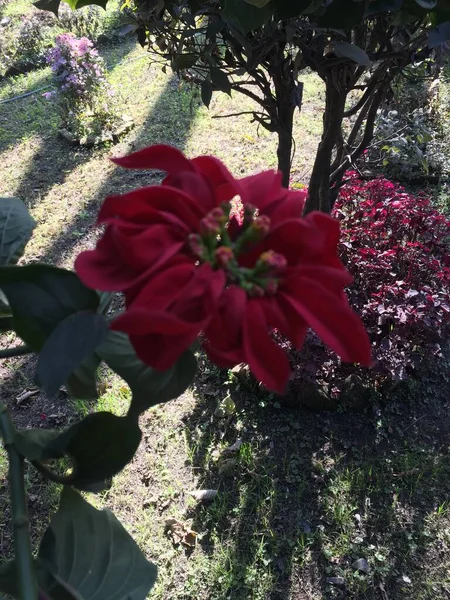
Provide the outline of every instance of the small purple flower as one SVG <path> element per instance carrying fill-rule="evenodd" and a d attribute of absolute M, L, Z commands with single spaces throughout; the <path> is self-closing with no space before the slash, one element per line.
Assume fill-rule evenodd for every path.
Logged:
<path fill-rule="evenodd" d="M 54 92 L 50 92 L 45 92 L 41 95 L 47 100 L 49 100 L 54 96 Z"/>

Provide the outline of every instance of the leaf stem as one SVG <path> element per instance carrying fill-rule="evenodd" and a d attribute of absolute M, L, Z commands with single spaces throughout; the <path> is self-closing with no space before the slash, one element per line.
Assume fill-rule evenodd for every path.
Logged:
<path fill-rule="evenodd" d="M 13 357 L 25 355 L 32 353 L 34 351 L 26 345 L 22 345 L 17 347 L 0 350 L 0 359 Z"/>
<path fill-rule="evenodd" d="M 29 522 L 25 492 L 24 473 L 24 460 L 15 447 L 14 443 L 15 431 L 16 431 L 6 406 L 0 404 L 0 430 L 9 459 L 9 481 L 14 537 L 16 569 L 20 600 L 36 600 L 38 596 L 29 531 Z"/>

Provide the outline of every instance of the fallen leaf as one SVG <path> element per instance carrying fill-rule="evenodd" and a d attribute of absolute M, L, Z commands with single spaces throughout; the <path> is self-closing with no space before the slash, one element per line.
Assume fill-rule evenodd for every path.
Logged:
<path fill-rule="evenodd" d="M 194 498 L 199 502 L 207 502 L 212 500 L 217 496 L 218 490 L 212 489 L 203 489 L 201 490 L 197 490 L 190 492 L 190 495 Z"/>
<path fill-rule="evenodd" d="M 219 404 L 217 408 L 214 413 L 216 417 L 220 418 L 224 418 L 231 415 L 235 413 L 236 408 L 235 404 L 230 395 L 228 394 Z"/>
<path fill-rule="evenodd" d="M 223 450 L 223 454 L 225 454 L 234 453 L 239 451 L 243 443 L 241 439 L 239 438 L 235 441 L 236 442 Z"/>
<path fill-rule="evenodd" d="M 166 527 L 170 533 L 173 543 L 177 544 L 180 543 L 188 547 L 195 547 L 197 539 L 198 534 L 187 526 L 186 524 L 174 518 L 168 518 L 165 522 Z"/>
<path fill-rule="evenodd" d="M 16 405 L 20 405 L 24 403 L 29 399 L 34 396 L 39 394 L 41 390 L 37 389 L 27 389 L 29 390 L 25 390 L 20 394 L 16 397 Z"/>

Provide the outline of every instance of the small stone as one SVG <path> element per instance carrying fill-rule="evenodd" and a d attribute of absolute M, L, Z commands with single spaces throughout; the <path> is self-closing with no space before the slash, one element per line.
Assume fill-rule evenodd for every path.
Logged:
<path fill-rule="evenodd" d="M 369 573 L 370 569 L 370 567 L 366 559 L 365 558 L 362 558 L 355 560 L 352 565 L 353 569 L 365 573 Z"/>
<path fill-rule="evenodd" d="M 404 583 L 409 585 L 410 583 L 411 585 L 412 581 L 410 577 L 406 575 L 402 575 L 400 582 Z"/>
<path fill-rule="evenodd" d="M 343 577 L 341 577 L 337 576 L 339 577 L 328 577 L 326 580 L 327 583 L 334 586 L 341 587 L 345 587 L 345 581 Z"/>

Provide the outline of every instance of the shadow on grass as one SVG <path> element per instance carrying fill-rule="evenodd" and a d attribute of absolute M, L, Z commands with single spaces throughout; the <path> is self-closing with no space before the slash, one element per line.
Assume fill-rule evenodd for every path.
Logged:
<path fill-rule="evenodd" d="M 25 172 L 20 174 L 20 182 L 15 191 L 16 196 L 23 199 L 30 208 L 36 205 L 52 188 L 64 183 L 71 173 L 97 155 L 105 154 L 105 148 L 94 148 L 72 147 L 58 134 L 59 122 L 57 110 L 54 102 L 45 100 L 41 91 L 36 94 L 0 106 L 0 151 L 35 137 L 36 141 L 34 153 Z M 116 63 L 124 62 L 135 47 L 128 43 L 109 50 Z M 37 73 L 33 75 L 31 89 L 38 89 L 43 84 L 53 83 L 50 75 L 43 71 L 40 80 Z M 66 199 L 61 196 L 57 201 L 64 203 Z M 19 93 L 26 93 L 29 88 L 25 88 Z"/>
<path fill-rule="evenodd" d="M 77 213 L 61 233 L 52 240 L 52 245 L 45 254 L 40 257 L 41 262 L 57 260 L 70 254 L 75 246 L 86 240 L 91 248 L 94 242 L 89 236 L 94 235 L 96 215 L 105 197 L 111 194 L 123 193 L 132 189 L 159 182 L 161 174 L 154 172 L 127 170 L 115 167 L 106 181 Z M 196 114 L 198 103 L 192 108 L 191 95 L 178 89 L 178 79 L 174 76 L 168 80 L 166 85 L 145 121 L 133 143 L 133 149 L 136 150 L 155 143 L 166 143 L 174 145 L 183 150 Z M 108 160 L 106 155 L 104 159 L 106 165 Z"/>
<path fill-rule="evenodd" d="M 255 389 L 230 387 L 237 411 L 228 418 L 218 419 L 214 414 L 217 404 L 203 390 L 217 385 L 217 372 L 206 376 L 197 388 L 199 401 L 194 412 L 184 420 L 193 468 L 200 474 L 199 488 L 218 489 L 216 501 L 193 509 L 193 529 L 209 532 L 201 540 L 203 551 L 209 555 L 206 570 L 198 575 L 199 581 L 206 581 L 210 598 L 229 598 L 235 600 L 302 600 L 320 598 L 352 598 L 378 600 L 410 598 L 448 598 L 449 534 L 449 517 L 447 510 L 450 486 L 448 402 L 444 398 L 449 388 L 448 382 L 421 382 L 397 392 L 381 410 L 375 404 L 363 412 L 329 412 L 313 413 L 302 410 L 290 410 L 257 394 Z M 239 452 L 227 454 L 225 448 L 237 440 L 243 440 Z M 212 454 L 212 448 L 223 450 Z"/>

